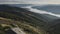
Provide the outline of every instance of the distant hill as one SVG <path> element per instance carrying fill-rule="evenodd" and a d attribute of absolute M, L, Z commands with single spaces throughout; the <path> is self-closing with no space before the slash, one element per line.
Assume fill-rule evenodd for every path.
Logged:
<path fill-rule="evenodd" d="M 6 4 L 10 6 L 21 7 L 32 6 L 34 4 Z"/>

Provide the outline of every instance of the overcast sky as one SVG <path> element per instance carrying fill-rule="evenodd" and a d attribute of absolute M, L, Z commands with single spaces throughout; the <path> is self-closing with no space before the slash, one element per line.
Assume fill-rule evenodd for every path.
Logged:
<path fill-rule="evenodd" d="M 60 4 L 60 0 L 0 0 L 0 3 L 11 3 L 9 4 L 14 3 L 12 4 L 16 3 L 17 5 L 17 3 L 22 4 Z"/>

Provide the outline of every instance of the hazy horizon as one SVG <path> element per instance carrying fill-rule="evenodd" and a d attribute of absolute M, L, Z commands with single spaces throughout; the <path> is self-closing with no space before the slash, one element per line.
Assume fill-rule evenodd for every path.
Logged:
<path fill-rule="evenodd" d="M 0 4 L 60 4 L 60 0 L 0 0 Z"/>

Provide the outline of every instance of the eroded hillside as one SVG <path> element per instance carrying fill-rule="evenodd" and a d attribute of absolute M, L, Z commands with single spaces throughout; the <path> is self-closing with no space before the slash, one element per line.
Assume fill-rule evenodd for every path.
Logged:
<path fill-rule="evenodd" d="M 0 25 L 2 25 L 2 28 L 9 26 L 8 27 L 12 28 L 10 27 L 15 28 L 10 24 L 15 24 L 15 26 L 18 25 L 18 26 L 21 30 L 27 34 L 42 34 L 46 33 L 42 30 L 40 30 L 38 26 L 35 27 L 31 25 L 30 24 L 25 22 L 23 24 L 22 22 L 13 20 L 0 17 Z M 5 32 L 5 31 L 6 30 L 2 31 Z M 0 29 L 1 29 L 1 28 L 0 27 Z M 8 29 L 9 28 L 7 28 L 7 29 Z M 1 32 L 0 31 L 0 33 L 1 33 Z M 4 34 L 5 34 L 5 33 L 4 32 Z"/>

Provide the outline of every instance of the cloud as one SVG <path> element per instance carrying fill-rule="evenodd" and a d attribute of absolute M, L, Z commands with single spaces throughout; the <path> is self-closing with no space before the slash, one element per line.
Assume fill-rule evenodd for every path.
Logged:
<path fill-rule="evenodd" d="M 14 5 L 14 3 L 19 4 L 60 4 L 60 0 L 0 0 L 0 3 L 11 3 L 9 4 L 13 3 Z"/>

